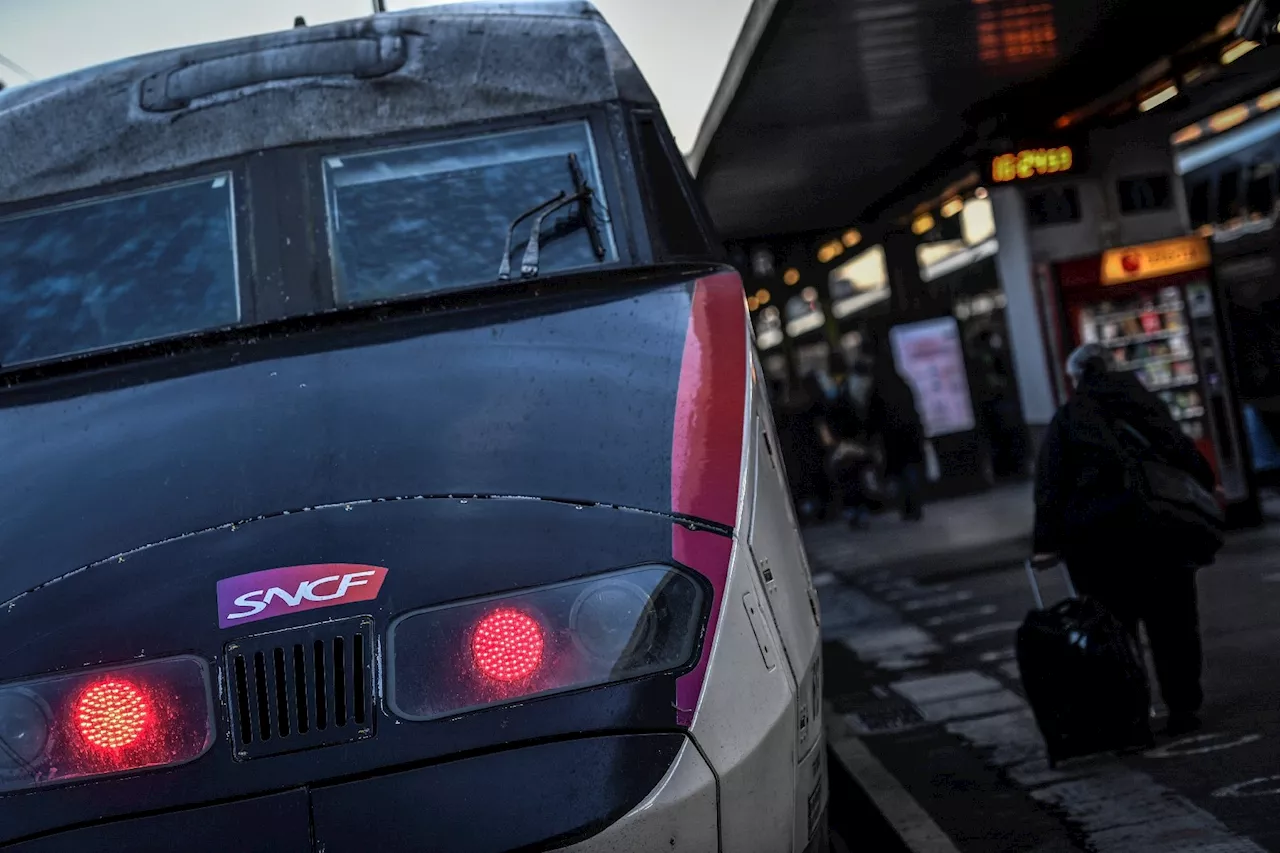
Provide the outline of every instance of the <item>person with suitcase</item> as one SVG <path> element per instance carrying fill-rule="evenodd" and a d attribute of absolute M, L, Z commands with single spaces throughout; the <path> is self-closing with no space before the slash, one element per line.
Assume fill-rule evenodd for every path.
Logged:
<path fill-rule="evenodd" d="M 1046 745 L 1049 767 L 1064 759 L 1110 750 L 1128 751 L 1153 747 L 1149 713 L 1150 696 L 1147 676 L 1136 636 L 1095 599 L 1078 597 L 1069 575 L 1064 572 L 1069 597 L 1046 609 L 1036 572 L 1058 561 L 1051 558 L 1038 563 L 1029 559 L 1026 568 L 1036 604 L 1017 631 L 1015 651 L 1022 685 Z"/>
<path fill-rule="evenodd" d="M 1136 639 L 1140 623 L 1145 626 L 1157 678 L 1169 715 L 1165 730 L 1170 736 L 1188 733 L 1200 727 L 1202 656 L 1196 582 L 1197 568 L 1210 563 L 1221 546 L 1223 518 L 1215 493 L 1215 476 L 1207 460 L 1183 432 L 1162 401 L 1144 387 L 1131 372 L 1112 370 L 1108 351 L 1098 344 L 1085 344 L 1071 353 L 1066 366 L 1076 393 L 1054 416 L 1041 447 L 1036 469 L 1034 547 L 1039 564 L 1060 556 L 1081 593 L 1104 606 Z"/>

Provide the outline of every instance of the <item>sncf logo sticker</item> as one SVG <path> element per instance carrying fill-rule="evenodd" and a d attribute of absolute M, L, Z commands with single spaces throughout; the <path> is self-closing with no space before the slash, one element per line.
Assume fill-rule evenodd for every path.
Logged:
<path fill-rule="evenodd" d="M 220 627 L 224 628 L 306 610 L 376 599 L 387 572 L 386 568 L 354 564 L 318 564 L 279 568 L 242 575 L 217 581 L 217 590 Z"/>

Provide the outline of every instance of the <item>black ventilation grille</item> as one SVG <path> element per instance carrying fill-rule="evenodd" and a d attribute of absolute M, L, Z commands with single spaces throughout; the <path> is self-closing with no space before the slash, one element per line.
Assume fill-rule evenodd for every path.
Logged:
<path fill-rule="evenodd" d="M 372 620 L 366 616 L 244 638 L 227 644 L 225 656 L 226 677 L 229 688 L 234 757 L 242 760 L 341 743 L 372 736 L 374 730 Z"/>

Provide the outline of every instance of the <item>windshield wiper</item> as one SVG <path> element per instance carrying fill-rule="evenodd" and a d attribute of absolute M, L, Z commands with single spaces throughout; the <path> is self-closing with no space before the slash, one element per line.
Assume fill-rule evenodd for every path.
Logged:
<path fill-rule="evenodd" d="M 581 195 L 585 194 L 585 198 L 579 206 L 579 215 L 587 231 L 597 261 L 604 261 L 606 252 L 592 202 L 593 193 L 586 181 L 583 171 L 575 154 L 569 153 L 568 160 L 574 183 L 575 193 Z"/>
<path fill-rule="evenodd" d="M 572 227 L 582 226 L 586 228 L 597 260 L 604 260 L 605 250 L 592 204 L 594 190 L 587 184 L 575 154 L 569 153 L 568 160 L 575 191 L 571 196 L 562 191 L 531 208 L 513 220 L 508 229 L 504 246 L 504 252 L 498 273 L 498 280 L 507 281 L 511 276 L 510 258 L 515 229 L 526 219 L 536 216 L 532 224 L 521 266 L 521 276 L 527 278 L 536 276 L 539 272 L 541 229 L 546 217 L 558 210 L 575 202 L 579 204 L 577 221 Z"/>
<path fill-rule="evenodd" d="M 521 269 L 522 276 L 528 277 L 537 274 L 537 234 L 546 213 L 556 210 L 571 202 L 575 198 L 566 196 L 566 192 L 562 191 L 551 198 L 542 202 L 514 219 L 509 226 L 505 241 L 504 250 L 498 273 L 499 280 L 510 280 L 510 257 L 514 232 L 521 222 L 536 214 L 541 214 L 532 227 Z M 534 266 L 530 269 L 530 252 L 533 253 Z"/>

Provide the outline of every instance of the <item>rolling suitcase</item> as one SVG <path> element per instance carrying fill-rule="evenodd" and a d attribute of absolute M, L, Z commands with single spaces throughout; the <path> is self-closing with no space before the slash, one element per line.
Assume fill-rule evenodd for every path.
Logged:
<path fill-rule="evenodd" d="M 1026 567 L 1036 605 L 1018 628 L 1015 651 L 1023 687 L 1046 746 L 1050 768 L 1065 759 L 1106 751 L 1148 748 L 1154 745 L 1150 727 L 1148 678 L 1138 642 L 1114 616 L 1093 599 L 1078 597 L 1063 565 L 1069 597 L 1046 609 L 1035 568 L 1029 560 Z"/>

